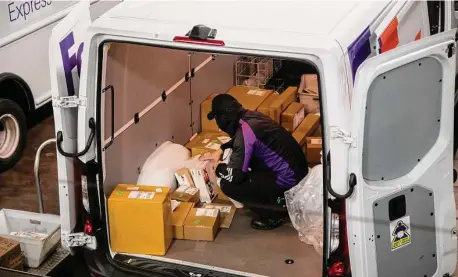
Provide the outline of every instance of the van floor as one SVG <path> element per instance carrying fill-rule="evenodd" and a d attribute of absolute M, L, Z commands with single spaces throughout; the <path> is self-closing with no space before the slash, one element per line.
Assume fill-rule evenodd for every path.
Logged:
<path fill-rule="evenodd" d="M 322 265 L 322 257 L 315 251 L 313 247 L 304 243 L 299 240 L 297 231 L 293 228 L 291 223 L 286 224 L 275 230 L 265 231 L 255 230 L 250 227 L 251 213 L 245 210 L 238 210 L 229 229 L 221 229 L 214 242 L 200 242 L 184 240 L 175 240 L 167 253 L 166 258 L 207 265 L 254 274 L 276 277 L 285 276 L 294 276 L 313 277 L 321 275 Z M 284 262 L 288 259 L 292 259 L 294 263 L 289 265 Z"/>

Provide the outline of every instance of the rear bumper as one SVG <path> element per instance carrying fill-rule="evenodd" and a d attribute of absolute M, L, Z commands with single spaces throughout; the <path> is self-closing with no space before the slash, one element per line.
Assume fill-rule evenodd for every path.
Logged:
<path fill-rule="evenodd" d="M 113 258 L 107 253 L 100 249 L 94 251 L 84 250 L 84 257 L 89 271 L 93 276 L 102 277 L 122 277 L 141 276 L 174 277 L 243 277 L 241 276 L 197 267 L 154 260 L 118 254 Z"/>

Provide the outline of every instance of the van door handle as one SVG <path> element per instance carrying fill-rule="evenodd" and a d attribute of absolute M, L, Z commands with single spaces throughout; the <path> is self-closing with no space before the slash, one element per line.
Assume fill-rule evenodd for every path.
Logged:
<path fill-rule="evenodd" d="M 351 173 L 349 177 L 349 189 L 347 193 L 343 195 L 341 195 L 337 193 L 334 191 L 333 190 L 331 186 L 330 181 L 327 184 L 327 188 L 330 194 L 337 199 L 342 200 L 344 200 L 348 198 L 353 194 L 354 188 L 355 187 L 357 183 L 356 176 L 354 173 Z"/>
<path fill-rule="evenodd" d="M 89 121 L 89 127 L 91 130 L 91 134 L 90 132 L 89 138 L 84 149 L 80 152 L 74 153 L 70 153 L 66 152 L 63 150 L 61 145 L 63 141 L 63 136 L 62 131 L 58 131 L 57 134 L 56 141 L 58 152 L 62 155 L 66 157 L 75 158 L 85 155 L 89 150 L 92 144 L 95 134 L 96 125 L 95 122 L 94 118 L 90 118 Z"/>
<path fill-rule="evenodd" d="M 114 114 L 115 104 L 115 96 L 114 89 L 113 85 L 109 85 L 103 89 L 102 92 L 103 93 L 108 92 L 106 91 L 111 91 L 112 98 L 111 99 L 111 138 L 109 142 L 103 147 L 103 151 L 104 151 L 113 144 L 115 137 L 115 130 L 114 132 L 115 126 L 115 121 L 114 123 L 115 118 Z"/>

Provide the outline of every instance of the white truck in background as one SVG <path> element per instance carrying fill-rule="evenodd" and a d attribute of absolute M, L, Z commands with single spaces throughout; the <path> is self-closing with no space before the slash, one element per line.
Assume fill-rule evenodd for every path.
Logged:
<path fill-rule="evenodd" d="M 26 142 L 27 130 L 27 116 L 32 112 L 50 102 L 51 98 L 51 90 L 48 52 L 50 35 L 54 26 L 71 11 L 75 4 L 79 2 L 74 0 L 67 1 L 39 0 L 17 1 L 0 1 L 0 173 L 12 168 L 20 158 Z M 83 48 L 82 44 L 75 46 L 71 32 L 61 43 L 61 50 L 65 55 L 68 74 L 75 70 L 79 72 Z M 120 0 L 98 1 L 91 0 L 91 17 L 95 19 L 120 2 Z"/>

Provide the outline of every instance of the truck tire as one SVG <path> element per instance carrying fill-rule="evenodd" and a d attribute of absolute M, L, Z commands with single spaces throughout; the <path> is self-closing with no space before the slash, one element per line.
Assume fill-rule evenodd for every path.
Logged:
<path fill-rule="evenodd" d="M 26 117 L 24 112 L 19 105 L 12 101 L 7 99 L 0 99 L 0 174 L 12 168 L 20 159 L 25 146 L 27 133 L 27 128 Z"/>

